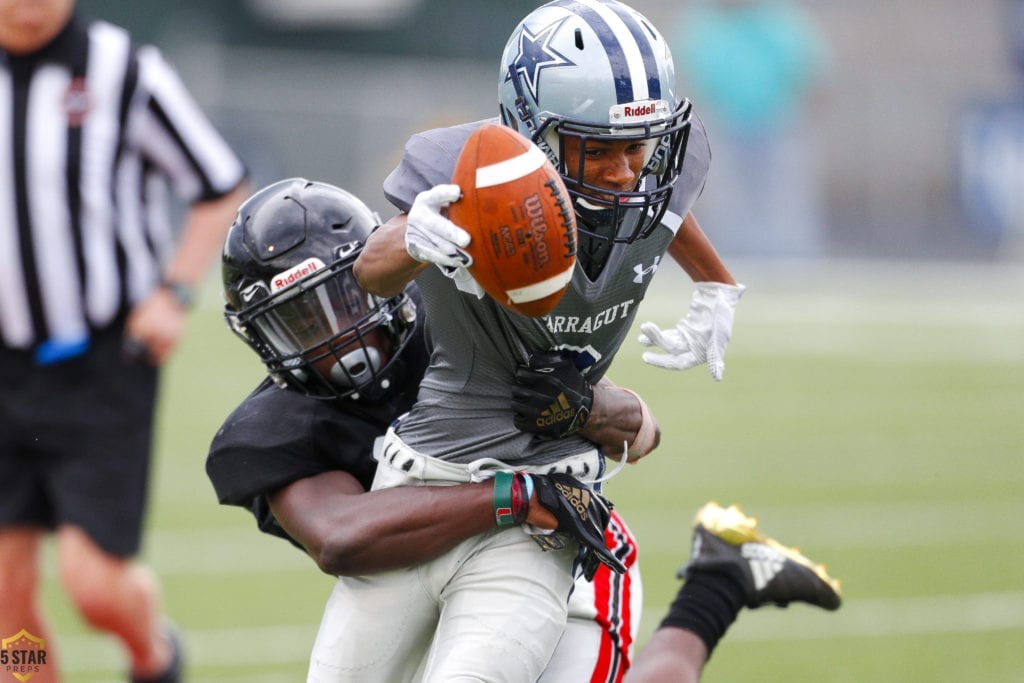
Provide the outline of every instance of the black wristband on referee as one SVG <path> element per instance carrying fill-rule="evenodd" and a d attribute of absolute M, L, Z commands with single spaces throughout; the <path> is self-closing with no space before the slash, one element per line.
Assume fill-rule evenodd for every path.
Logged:
<path fill-rule="evenodd" d="M 524 523 L 528 513 L 530 492 L 532 487 L 527 475 L 502 471 L 495 473 L 494 482 L 494 509 L 496 524 L 500 526 L 508 526 Z"/>

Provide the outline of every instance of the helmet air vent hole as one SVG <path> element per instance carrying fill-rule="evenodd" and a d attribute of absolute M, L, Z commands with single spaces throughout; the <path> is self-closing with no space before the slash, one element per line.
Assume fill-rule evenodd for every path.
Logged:
<path fill-rule="evenodd" d="M 575 44 L 578 50 L 583 50 L 584 47 L 582 32 L 578 27 L 575 31 Z"/>

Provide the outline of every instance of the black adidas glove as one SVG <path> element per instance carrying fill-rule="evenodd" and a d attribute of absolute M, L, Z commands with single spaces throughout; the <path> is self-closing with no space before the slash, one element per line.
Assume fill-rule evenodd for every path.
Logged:
<path fill-rule="evenodd" d="M 612 504 L 600 494 L 595 492 L 570 475 L 561 473 L 544 475 L 530 475 L 533 480 L 538 502 L 555 516 L 559 524 L 556 530 L 576 538 L 580 543 L 583 574 L 588 581 L 592 580 L 600 562 L 616 573 L 624 573 L 626 568 L 622 561 L 610 552 L 606 546 L 604 533 L 609 521 Z"/>
<path fill-rule="evenodd" d="M 512 389 L 512 407 L 514 414 L 514 424 L 519 430 L 555 439 L 575 434 L 583 428 L 591 412 L 593 401 L 593 389 L 576 367 L 571 356 L 558 352 L 543 352 L 531 356 L 528 365 L 519 365 L 515 377 L 517 385 Z"/>

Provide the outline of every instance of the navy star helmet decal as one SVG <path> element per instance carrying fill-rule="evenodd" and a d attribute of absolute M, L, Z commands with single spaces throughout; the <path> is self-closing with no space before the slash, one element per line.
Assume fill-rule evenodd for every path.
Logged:
<path fill-rule="evenodd" d="M 534 101 L 539 100 L 539 80 L 542 69 L 572 66 L 577 65 L 549 45 L 554 34 L 558 28 L 567 18 L 563 18 L 557 22 L 543 29 L 536 34 L 532 34 L 528 27 L 524 26 L 519 38 L 519 52 L 510 67 L 514 69 L 526 85 Z M 506 75 L 506 80 L 510 79 L 511 75 Z"/>

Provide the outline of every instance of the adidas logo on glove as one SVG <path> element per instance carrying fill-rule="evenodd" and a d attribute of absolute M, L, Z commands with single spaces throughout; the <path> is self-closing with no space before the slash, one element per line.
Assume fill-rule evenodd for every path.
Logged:
<path fill-rule="evenodd" d="M 582 488 L 567 485 L 556 481 L 555 486 L 559 492 L 576 511 L 584 522 L 588 521 L 588 510 L 590 503 L 590 491 Z"/>
<path fill-rule="evenodd" d="M 559 394 L 555 402 L 546 409 L 540 413 L 536 420 L 536 425 L 541 428 L 548 427 L 570 420 L 576 420 L 579 413 L 573 409 L 564 392 Z"/>

